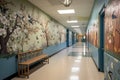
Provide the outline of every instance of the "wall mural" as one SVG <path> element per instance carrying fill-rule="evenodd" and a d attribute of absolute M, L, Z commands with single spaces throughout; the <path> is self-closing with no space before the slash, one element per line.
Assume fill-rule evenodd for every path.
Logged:
<path fill-rule="evenodd" d="M 32 5 L 28 2 L 25 0 L 5 0 L 0 0 L 0 54 L 10 54 L 14 52 L 22 51 L 35 50 L 33 49 L 44 48 L 53 45 L 61 43 L 66 41 L 66 30 L 63 26 L 59 24 L 48 16 L 46 15 L 42 12 L 36 7 Z"/>
<path fill-rule="evenodd" d="M 106 79 L 104 80 L 120 80 L 120 60 L 119 62 L 120 58 L 120 0 L 111 0 L 107 6 L 105 10 L 105 47 L 106 51 L 110 51 L 106 53 L 108 53 L 112 55 L 105 54 L 104 57 L 105 55 L 105 60 L 104 60 L 105 62 L 105 66 L 104 64 L 105 70 L 105 77 Z"/>
<path fill-rule="evenodd" d="M 99 36 L 98 31 L 98 27 L 99 29 L 98 24 L 98 20 L 96 20 L 92 26 L 90 28 L 86 35 L 89 42 L 95 46 L 98 47 L 98 34 Z M 89 35 L 89 39 L 88 37 Z"/>
<path fill-rule="evenodd" d="M 116 54 L 119 54 L 120 52 L 120 0 L 111 0 L 107 7 L 106 6 L 105 15 L 105 49 L 112 52 Z"/>

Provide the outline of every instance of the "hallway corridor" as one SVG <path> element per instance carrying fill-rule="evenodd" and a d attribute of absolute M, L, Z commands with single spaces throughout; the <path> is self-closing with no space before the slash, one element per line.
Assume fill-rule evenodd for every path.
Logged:
<path fill-rule="evenodd" d="M 20 78 L 16 77 L 11 80 L 104 80 L 104 73 L 98 72 L 98 71 L 91 57 L 90 53 L 88 53 L 88 49 L 85 43 L 80 43 L 80 42 L 72 46 L 61 51 L 55 55 L 50 58 L 50 63 L 43 66 L 32 73 L 30 75 L 29 79 L 24 78 Z"/>

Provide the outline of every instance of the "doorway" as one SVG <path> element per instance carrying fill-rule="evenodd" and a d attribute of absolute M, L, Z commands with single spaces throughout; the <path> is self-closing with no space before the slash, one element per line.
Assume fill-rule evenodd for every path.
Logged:
<path fill-rule="evenodd" d="M 104 72 L 104 20 L 105 14 L 104 7 L 103 7 L 99 14 L 100 27 L 99 28 L 99 42 L 98 55 L 98 59 L 99 71 Z"/>

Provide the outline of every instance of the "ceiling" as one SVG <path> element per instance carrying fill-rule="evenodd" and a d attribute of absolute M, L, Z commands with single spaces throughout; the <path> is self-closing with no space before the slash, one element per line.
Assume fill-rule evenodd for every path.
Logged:
<path fill-rule="evenodd" d="M 62 4 L 59 2 L 63 0 L 27 0 L 29 1 L 36 6 L 42 10 L 50 16 L 62 24 L 66 27 L 78 33 L 84 34 L 85 32 L 85 30 L 87 26 L 88 22 L 91 12 L 93 6 L 94 0 L 72 0 L 72 4 L 68 7 L 66 7 Z M 73 14 L 60 14 L 56 11 L 60 9 L 74 9 L 75 11 L 75 13 Z M 78 20 L 78 23 L 69 23 L 65 22 L 68 20 Z M 70 27 L 75 25 L 79 25 L 81 27 L 75 28 Z"/>

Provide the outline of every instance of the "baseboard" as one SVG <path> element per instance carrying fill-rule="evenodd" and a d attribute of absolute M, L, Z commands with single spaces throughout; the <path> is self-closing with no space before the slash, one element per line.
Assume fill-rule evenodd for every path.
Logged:
<path fill-rule="evenodd" d="M 10 80 L 16 76 L 17 76 L 17 73 L 19 72 L 17 72 L 8 77 L 2 80 Z"/>
<path fill-rule="evenodd" d="M 49 58 L 55 55 L 61 51 L 67 48 L 67 47 L 64 48 L 56 52 L 49 56 Z"/>

